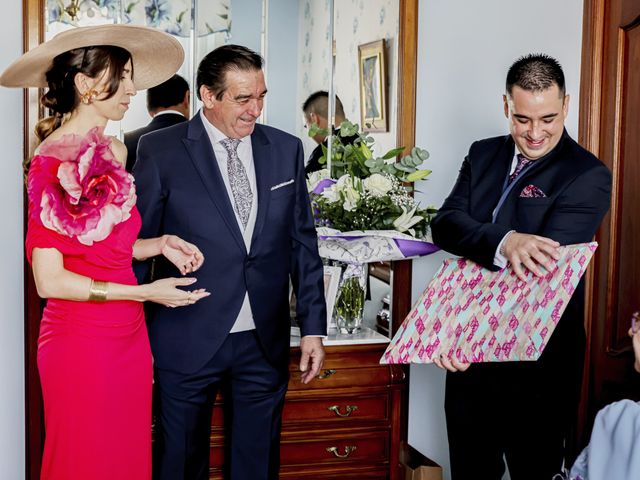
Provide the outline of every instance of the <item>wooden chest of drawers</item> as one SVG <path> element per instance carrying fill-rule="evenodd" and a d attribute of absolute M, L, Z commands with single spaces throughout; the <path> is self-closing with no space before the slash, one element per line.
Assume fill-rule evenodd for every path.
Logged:
<path fill-rule="evenodd" d="M 315 480 L 330 479 L 352 480 L 384 479 L 399 480 L 402 472 L 399 467 L 398 448 L 400 441 L 406 437 L 406 381 L 402 367 L 379 365 L 379 359 L 387 344 L 332 346 L 326 347 L 327 357 L 320 376 L 306 386 L 301 383 L 298 368 L 300 353 L 298 348 L 292 346 L 290 366 L 291 375 L 284 408 L 281 444 L 281 465 L 280 478 L 285 479 Z M 222 479 L 224 440 L 222 406 L 218 401 L 214 410 L 211 439 L 211 479 Z"/>

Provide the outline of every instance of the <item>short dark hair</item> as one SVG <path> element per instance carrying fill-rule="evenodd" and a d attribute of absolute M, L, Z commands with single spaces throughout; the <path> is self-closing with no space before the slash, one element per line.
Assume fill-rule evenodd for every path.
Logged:
<path fill-rule="evenodd" d="M 315 113 L 323 118 L 328 119 L 328 91 L 317 91 L 312 93 L 303 104 L 302 109 L 305 114 Z M 335 95 L 335 115 L 342 118 L 345 116 L 343 106 L 341 101 L 337 95 Z"/>
<path fill-rule="evenodd" d="M 160 108 L 166 108 L 178 105 L 184 101 L 185 95 L 189 88 L 188 82 L 181 76 L 176 74 L 164 82 L 147 90 L 147 111 L 152 112 Z"/>
<path fill-rule="evenodd" d="M 566 94 L 564 73 L 560 64 L 557 60 L 545 54 L 528 54 L 517 59 L 510 68 L 507 74 L 506 83 L 506 92 L 511 96 L 514 85 L 531 92 L 536 92 L 545 90 L 549 88 L 555 83 L 558 87 L 562 96 Z"/>
<path fill-rule="evenodd" d="M 197 96 L 201 101 L 200 87 L 204 85 L 212 91 L 219 101 L 228 87 L 225 83 L 227 72 L 234 69 L 242 71 L 261 70 L 263 65 L 263 60 L 261 56 L 255 52 L 243 46 L 235 45 L 230 44 L 218 47 L 206 55 L 200 63 L 198 67 L 196 80 L 197 86 Z"/>

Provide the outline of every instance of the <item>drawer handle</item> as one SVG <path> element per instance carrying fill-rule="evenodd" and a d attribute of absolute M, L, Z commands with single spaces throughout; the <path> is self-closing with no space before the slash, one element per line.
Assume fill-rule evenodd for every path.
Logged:
<path fill-rule="evenodd" d="M 322 380 L 327 378 L 333 375 L 338 371 L 334 369 L 325 369 L 323 373 L 317 376 L 318 379 Z"/>
<path fill-rule="evenodd" d="M 334 446 L 330 447 L 327 447 L 326 450 L 328 452 L 333 453 L 335 457 L 340 458 L 345 458 L 349 457 L 352 452 L 356 450 L 356 446 L 345 446 L 344 448 L 344 452 L 345 453 L 341 454 L 338 452 L 338 448 Z"/>
<path fill-rule="evenodd" d="M 333 411 L 337 416 L 342 417 L 349 417 L 351 413 L 357 410 L 358 410 L 358 406 L 354 405 L 347 405 L 345 408 L 345 413 L 341 413 L 340 411 L 340 407 L 337 405 L 333 405 L 328 407 L 328 411 Z"/>

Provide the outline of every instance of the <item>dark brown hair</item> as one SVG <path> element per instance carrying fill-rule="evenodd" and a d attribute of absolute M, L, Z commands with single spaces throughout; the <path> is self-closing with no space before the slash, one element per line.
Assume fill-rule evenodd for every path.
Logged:
<path fill-rule="evenodd" d="M 53 112 L 52 116 L 42 119 L 36 126 L 36 134 L 41 142 L 61 125 L 63 115 L 72 111 L 76 108 L 80 100 L 74 81 L 76 74 L 82 73 L 94 79 L 106 71 L 108 78 L 105 92 L 107 96 L 103 99 L 111 98 L 116 92 L 120 84 L 125 65 L 131 58 L 130 52 L 122 48 L 113 46 L 91 46 L 71 50 L 54 57 L 51 68 L 45 73 L 49 88 L 41 99 L 41 104 Z"/>
<path fill-rule="evenodd" d="M 255 52 L 243 46 L 235 45 L 224 45 L 215 49 L 206 55 L 200 63 L 197 72 L 196 85 L 197 83 L 197 96 L 201 101 L 200 88 L 203 85 L 213 92 L 218 100 L 222 99 L 227 87 L 226 82 L 225 84 L 227 71 L 234 70 L 244 71 L 259 70 L 262 68 L 263 60 L 261 56 Z"/>

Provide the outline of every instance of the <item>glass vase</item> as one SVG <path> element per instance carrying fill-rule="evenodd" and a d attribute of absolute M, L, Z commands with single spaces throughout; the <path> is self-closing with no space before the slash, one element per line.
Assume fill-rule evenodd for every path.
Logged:
<path fill-rule="evenodd" d="M 362 326 L 365 292 L 361 279 L 361 272 L 356 269 L 351 269 L 347 268 L 344 275 L 339 289 L 334 311 L 336 316 L 337 327 L 340 333 L 351 334 L 358 332 Z"/>

